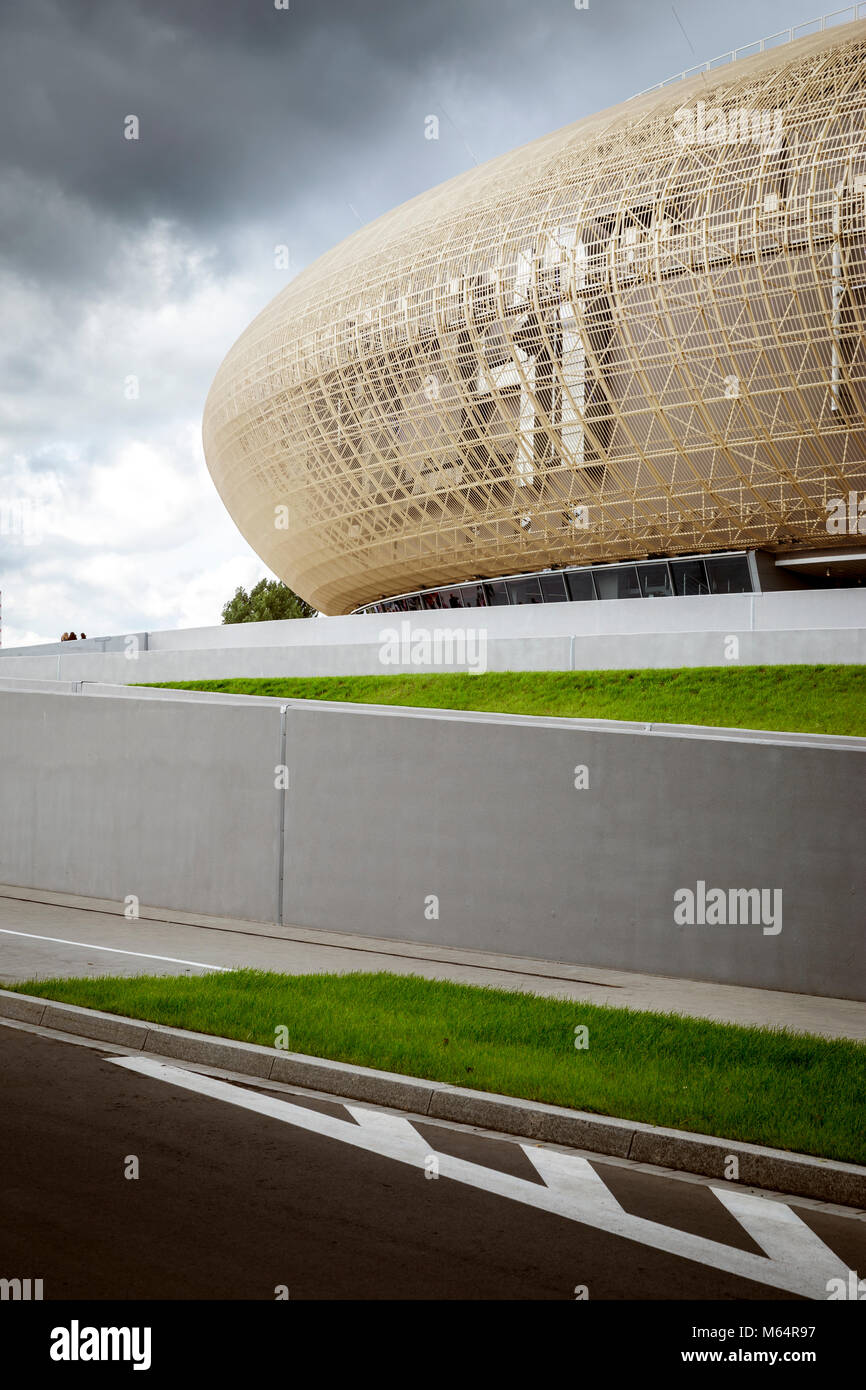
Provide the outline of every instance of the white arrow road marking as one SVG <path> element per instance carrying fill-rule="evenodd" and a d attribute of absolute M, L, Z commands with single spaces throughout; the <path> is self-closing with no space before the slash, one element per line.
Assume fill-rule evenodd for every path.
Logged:
<path fill-rule="evenodd" d="M 826 1283 L 832 1278 L 839 1277 L 839 1260 L 820 1238 L 811 1230 L 791 1208 L 779 1202 L 770 1202 L 754 1194 L 728 1187 L 723 1189 L 713 1188 L 717 1196 L 755 1242 L 761 1246 L 772 1261 L 781 1264 L 803 1262 L 807 1259 L 817 1281 L 824 1291 L 822 1297 L 827 1298 Z"/>
<path fill-rule="evenodd" d="M 524 1144 L 520 1146 L 544 1181 L 544 1186 L 449 1155 L 437 1153 L 439 1175 L 743 1278 L 814 1299 L 827 1299 L 827 1279 L 848 1276 L 847 1267 L 785 1204 L 727 1188 L 710 1188 L 767 1254 L 761 1256 L 627 1213 L 589 1162 L 578 1156 Z M 239 1088 L 231 1083 L 142 1056 L 106 1058 L 115 1065 L 274 1118 L 370 1152 L 422 1169 L 432 1150 L 408 1119 L 353 1105 L 344 1105 L 357 1123 L 353 1124 L 274 1096 Z"/>

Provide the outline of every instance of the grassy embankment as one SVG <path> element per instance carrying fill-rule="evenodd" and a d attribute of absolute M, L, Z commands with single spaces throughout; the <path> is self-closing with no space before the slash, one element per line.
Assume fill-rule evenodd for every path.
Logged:
<path fill-rule="evenodd" d="M 214 1035 L 274 1046 L 277 1027 L 287 1028 L 292 1051 L 610 1115 L 853 1162 L 866 1163 L 866 1131 L 861 1123 L 866 1090 L 866 1044 L 628 1010 L 387 973 L 295 976 L 244 970 L 200 977 L 109 977 L 28 981 L 14 987 L 23 992 Z M 575 1048 L 575 1027 L 588 1028 L 588 1047 Z"/>
<path fill-rule="evenodd" d="M 192 689 L 295 699 L 311 699 L 541 715 L 866 736 L 866 666 L 817 665 L 622 671 L 383 675 L 358 677 L 237 679 L 168 683 L 164 688 Z"/>

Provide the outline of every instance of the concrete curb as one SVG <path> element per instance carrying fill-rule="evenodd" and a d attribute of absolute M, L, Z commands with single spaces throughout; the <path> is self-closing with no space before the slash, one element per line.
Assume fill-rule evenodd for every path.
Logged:
<path fill-rule="evenodd" d="M 714 1137 L 644 1124 L 387 1072 L 178 1029 L 0 989 L 0 1017 L 96 1041 L 284 1083 L 509 1134 L 702 1175 L 723 1181 L 731 1155 L 738 1159 L 740 1184 L 857 1208 L 866 1208 L 866 1167 Z"/>

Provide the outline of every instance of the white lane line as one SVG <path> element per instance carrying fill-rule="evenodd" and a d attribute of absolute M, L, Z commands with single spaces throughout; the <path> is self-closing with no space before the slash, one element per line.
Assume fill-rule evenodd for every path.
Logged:
<path fill-rule="evenodd" d="M 80 947 L 84 949 L 103 951 L 171 963 L 183 964 L 220 972 L 231 972 L 234 968 L 147 953 L 53 937 L 0 928 L 0 933 L 12 935 L 19 937 Z"/>
<path fill-rule="evenodd" d="M 452 1179 L 741 1278 L 820 1300 L 828 1299 L 827 1279 L 847 1276 L 847 1266 L 782 1204 L 748 1194 L 748 1229 L 768 1253 L 762 1256 L 627 1213 L 589 1162 L 581 1157 L 523 1143 L 521 1147 L 543 1179 L 545 1186 L 445 1154 L 436 1154 L 440 1177 Z M 185 1071 L 149 1057 L 129 1056 L 105 1059 L 134 1072 L 277 1119 L 373 1153 L 423 1169 L 432 1149 L 407 1119 L 350 1104 L 344 1106 L 357 1125 L 268 1095 L 246 1090 L 208 1075 Z M 738 1221 L 746 1207 L 728 1200 L 725 1204 Z"/>

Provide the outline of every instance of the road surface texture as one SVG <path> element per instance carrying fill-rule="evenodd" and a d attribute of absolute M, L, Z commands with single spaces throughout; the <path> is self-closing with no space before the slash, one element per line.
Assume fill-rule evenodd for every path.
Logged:
<path fill-rule="evenodd" d="M 26 1025 L 0 1025 L 0 1275 L 43 1280 L 44 1299 L 274 1299 L 282 1289 L 293 1299 L 683 1300 L 827 1299 L 828 1281 L 866 1270 L 866 1220 L 862 1214 L 616 1161 L 264 1083 L 80 1040 L 57 1039 Z"/>

